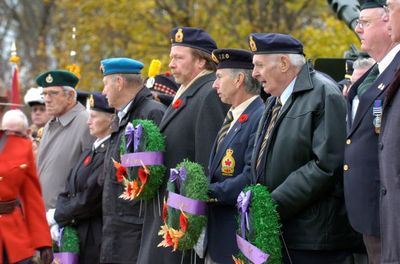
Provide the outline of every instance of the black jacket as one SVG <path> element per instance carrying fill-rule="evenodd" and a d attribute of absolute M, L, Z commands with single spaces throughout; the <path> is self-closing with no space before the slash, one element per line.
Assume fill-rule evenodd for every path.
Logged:
<path fill-rule="evenodd" d="M 106 154 L 104 166 L 103 211 L 103 239 L 101 249 L 101 262 L 106 263 L 136 263 L 139 250 L 144 212 L 140 201 L 126 201 L 118 197 L 123 193 L 123 186 L 116 178 L 116 170 L 113 165 L 112 158 L 120 163 L 120 154 L 119 149 L 121 138 L 124 134 L 126 125 L 136 119 L 148 119 L 154 121 L 157 126 L 163 115 L 165 107 L 160 103 L 153 100 L 150 91 L 146 88 L 142 88 L 133 100 L 127 113 L 118 125 L 118 119 L 115 120 L 114 128 L 116 127 L 115 131 L 111 134 L 110 146 Z"/>

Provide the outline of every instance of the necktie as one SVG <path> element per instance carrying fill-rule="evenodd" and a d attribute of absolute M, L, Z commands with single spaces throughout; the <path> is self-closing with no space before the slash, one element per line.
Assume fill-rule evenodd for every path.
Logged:
<path fill-rule="evenodd" d="M 218 131 L 217 140 L 217 151 L 220 144 L 224 138 L 228 131 L 230 127 L 231 123 L 233 120 L 233 116 L 232 111 L 229 111 L 227 114 L 226 118 L 225 116 L 224 122 L 219 132 Z"/>
<path fill-rule="evenodd" d="M 358 87 L 357 90 L 357 94 L 359 98 L 369 87 L 371 87 L 372 84 L 376 79 L 379 74 L 379 71 L 378 64 L 375 64 L 371 70 L 368 75 L 364 80 Z"/>
<path fill-rule="evenodd" d="M 277 97 L 276 102 L 272 109 L 270 121 L 269 123 L 262 142 L 257 159 L 256 168 L 258 169 L 264 154 L 267 143 L 273 129 L 276 123 L 278 116 L 280 110 L 282 106 L 282 104 L 279 98 L 278 99 Z"/>

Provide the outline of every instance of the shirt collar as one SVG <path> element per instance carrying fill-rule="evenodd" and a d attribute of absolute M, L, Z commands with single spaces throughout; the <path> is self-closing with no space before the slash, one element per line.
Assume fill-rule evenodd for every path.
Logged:
<path fill-rule="evenodd" d="M 97 149 L 100 145 L 110 138 L 111 135 L 109 135 L 105 137 L 100 139 L 99 138 L 97 139 L 96 140 L 93 144 L 93 150 Z"/>
<path fill-rule="evenodd" d="M 119 122 L 120 124 L 122 120 L 127 113 L 133 101 L 130 101 L 127 105 L 122 108 L 122 110 L 118 111 L 117 116 L 118 114 Z"/>
<path fill-rule="evenodd" d="M 258 95 L 256 95 L 252 97 L 243 102 L 235 108 L 231 107 L 230 111 L 232 111 L 233 119 L 232 124 L 234 124 L 238 119 L 241 115 L 253 101 L 257 98 L 258 98 Z"/>
<path fill-rule="evenodd" d="M 382 73 L 389 65 L 393 60 L 396 55 L 400 50 L 400 44 L 398 44 L 390 50 L 384 57 L 380 62 L 378 62 L 379 73 Z"/>
<path fill-rule="evenodd" d="M 293 91 L 295 82 L 297 78 L 296 76 L 291 82 L 285 89 L 281 95 L 280 98 L 282 105 L 283 106 L 287 101 L 291 95 Z"/>

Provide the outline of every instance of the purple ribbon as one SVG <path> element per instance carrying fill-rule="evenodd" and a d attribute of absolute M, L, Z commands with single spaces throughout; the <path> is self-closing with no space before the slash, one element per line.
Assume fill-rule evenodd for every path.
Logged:
<path fill-rule="evenodd" d="M 238 247 L 248 260 L 249 259 L 252 263 L 256 264 L 260 264 L 264 263 L 268 260 L 269 256 L 269 254 L 265 253 L 238 235 L 236 235 L 236 239 Z"/>
<path fill-rule="evenodd" d="M 169 192 L 168 194 L 167 205 L 173 208 L 180 210 L 182 210 L 193 215 L 207 215 L 207 204 L 204 202 L 199 200 L 195 200 L 175 193 L 173 192 Z"/>
<path fill-rule="evenodd" d="M 54 258 L 52 263 L 55 264 L 78 264 L 79 256 L 79 254 L 77 253 L 65 252 L 62 252 L 58 253 L 54 253 Z"/>
<path fill-rule="evenodd" d="M 141 137 L 143 130 L 143 128 L 141 124 L 138 124 L 135 128 L 132 123 L 129 122 L 126 127 L 125 132 L 125 136 L 127 136 L 127 140 L 126 149 L 127 147 L 127 150 L 132 143 L 132 140 L 134 145 L 134 150 L 132 151 L 136 152 L 139 146 Z"/>
<path fill-rule="evenodd" d="M 163 165 L 163 156 L 162 152 L 137 152 L 135 153 L 131 153 L 125 154 L 121 156 L 121 165 L 125 167 L 137 167 L 145 165 Z"/>
<path fill-rule="evenodd" d="M 174 168 L 170 169 L 170 174 L 169 181 L 173 182 L 175 181 L 178 188 L 179 189 L 180 189 L 180 185 L 186 180 L 186 169 L 183 167 L 182 167 L 178 169 Z"/>
<path fill-rule="evenodd" d="M 249 211 L 249 206 L 251 198 L 251 192 L 250 190 L 245 193 L 242 191 L 239 195 L 237 199 L 237 206 L 240 211 L 241 215 L 240 226 L 241 224 L 241 231 L 242 237 L 245 237 L 245 229 L 250 230 Z"/>

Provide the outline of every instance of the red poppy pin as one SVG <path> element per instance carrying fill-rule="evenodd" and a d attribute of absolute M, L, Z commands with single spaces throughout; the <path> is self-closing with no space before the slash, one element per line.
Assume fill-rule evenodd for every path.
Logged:
<path fill-rule="evenodd" d="M 243 114 L 239 117 L 238 121 L 241 123 L 243 123 L 247 121 L 248 119 L 248 115 L 247 114 Z"/>
<path fill-rule="evenodd" d="M 175 109 L 178 109 L 182 104 L 183 100 L 182 102 L 182 99 L 178 99 L 173 103 L 172 107 Z"/>
<path fill-rule="evenodd" d="M 84 159 L 84 165 L 87 166 L 88 166 L 91 161 L 91 156 L 90 155 L 88 156 Z"/>

